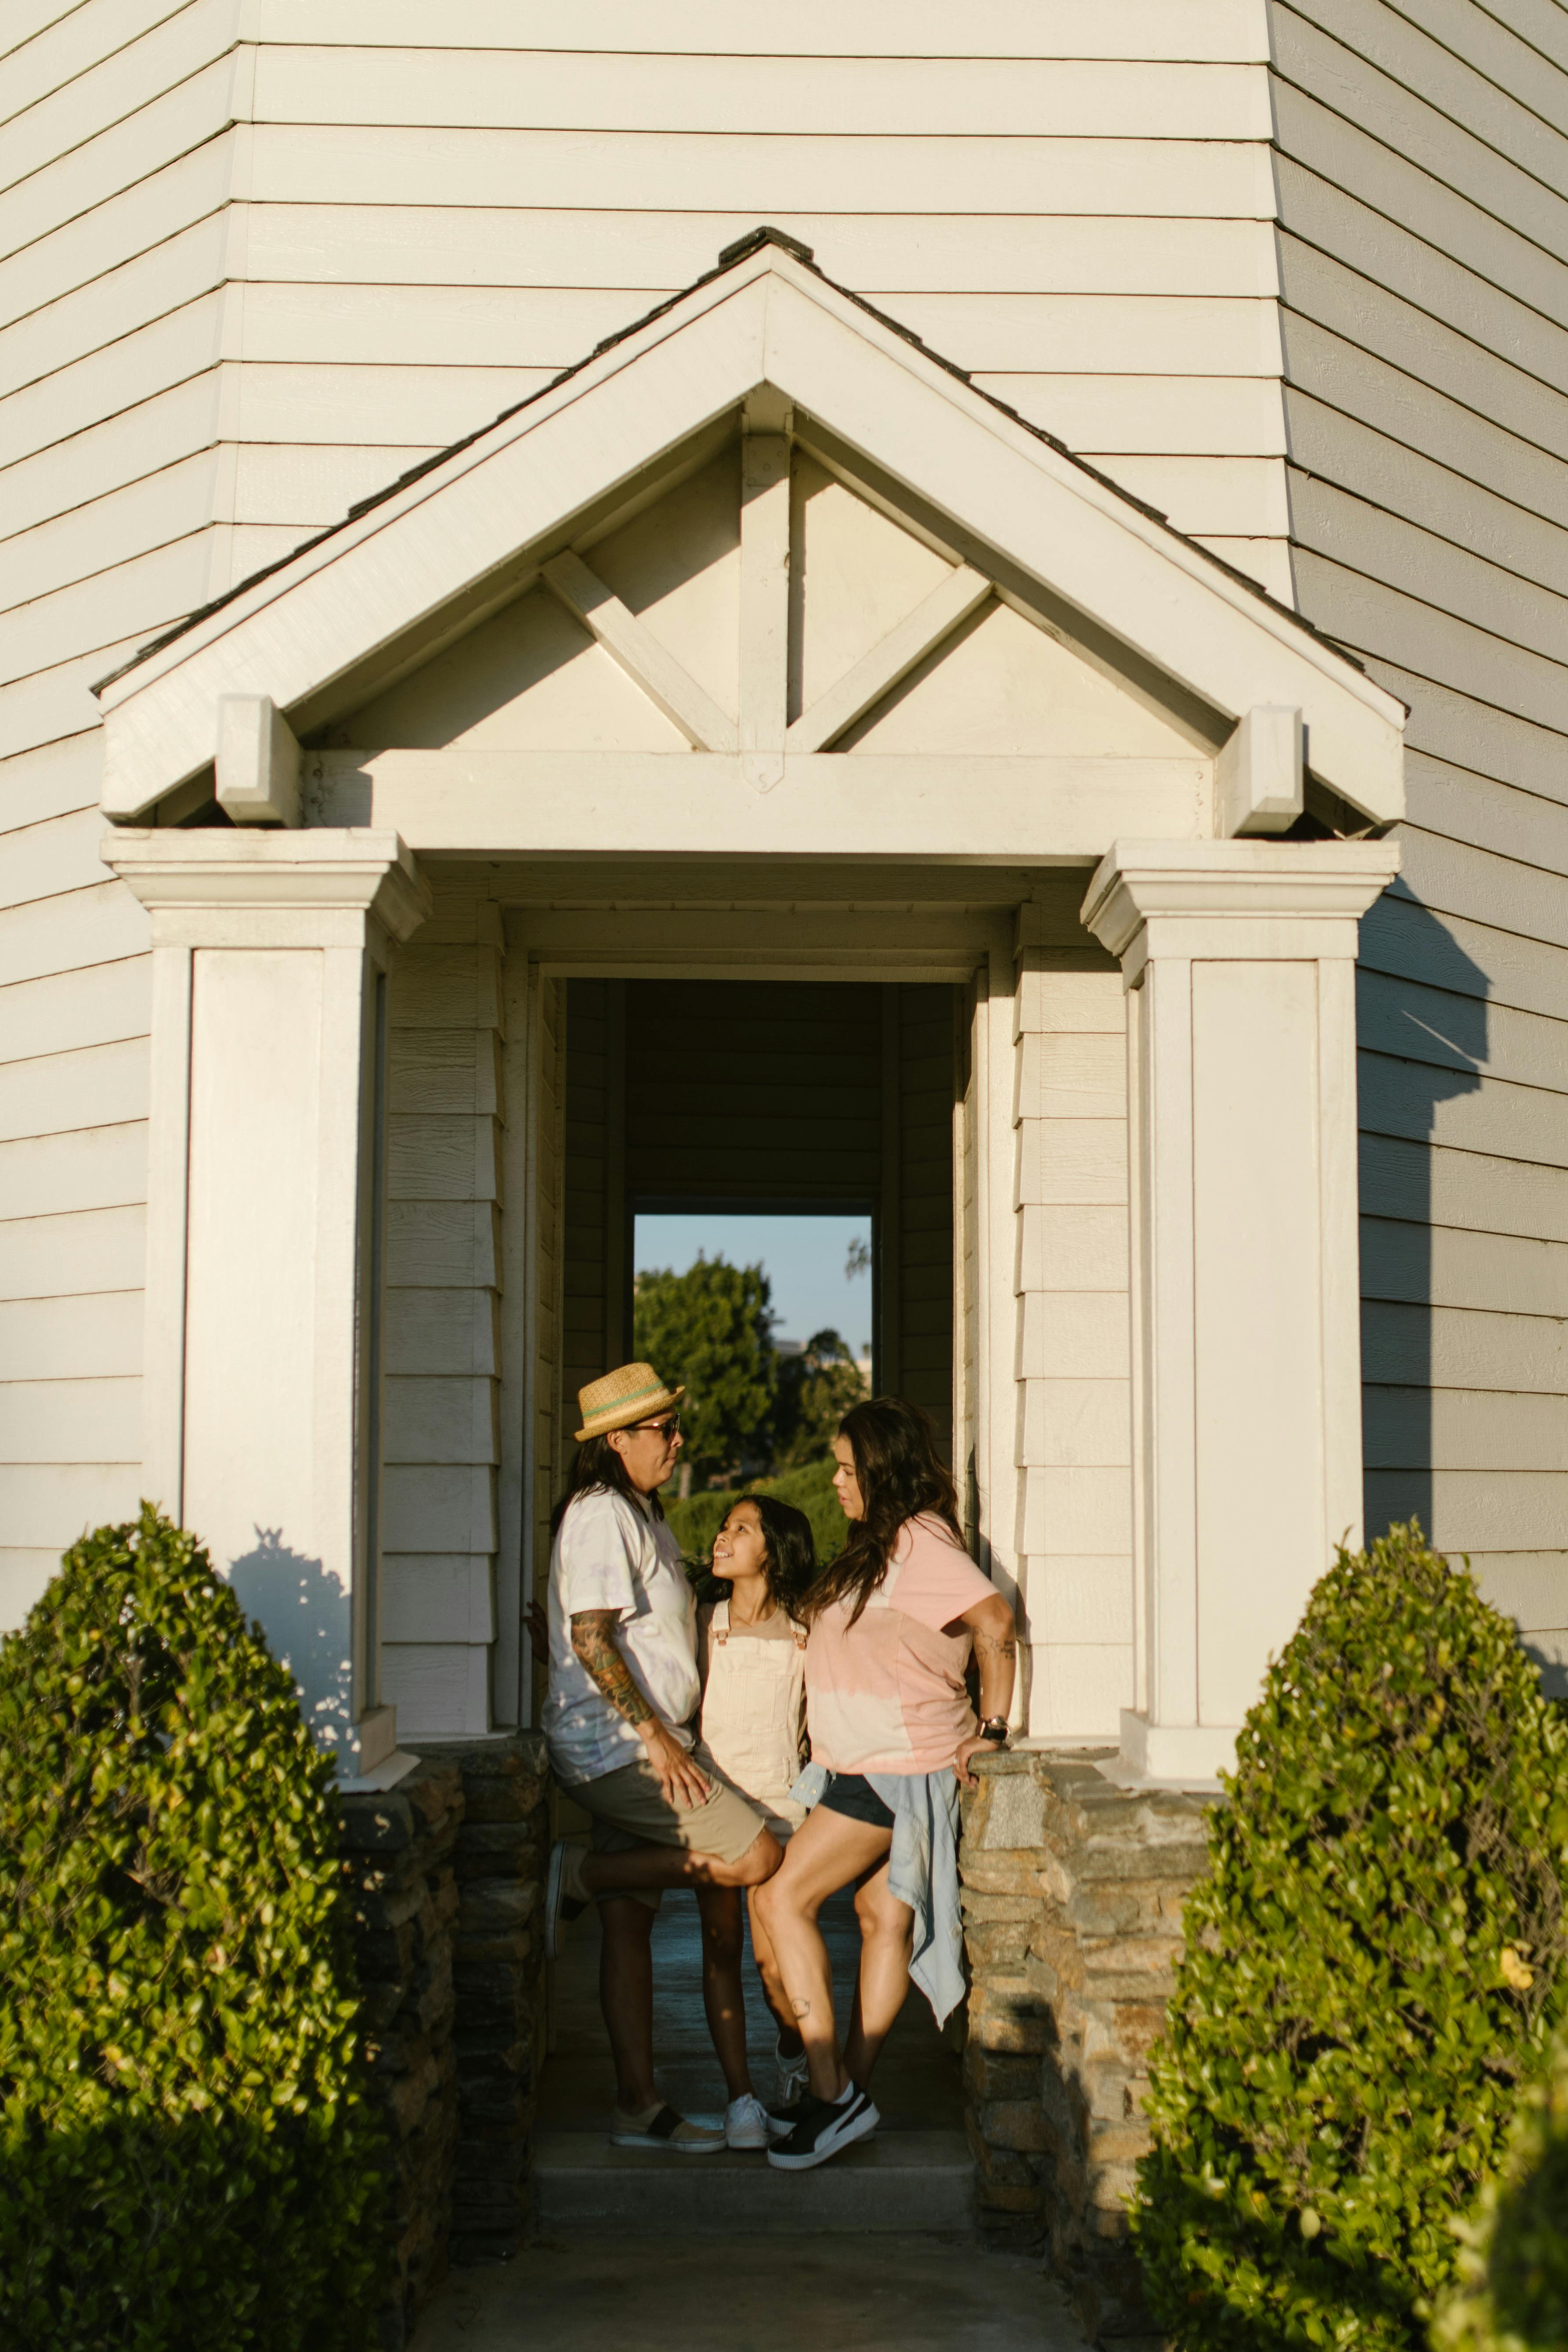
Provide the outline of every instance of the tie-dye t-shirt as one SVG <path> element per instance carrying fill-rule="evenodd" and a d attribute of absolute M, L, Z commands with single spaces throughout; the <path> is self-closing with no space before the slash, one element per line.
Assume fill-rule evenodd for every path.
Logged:
<path fill-rule="evenodd" d="M 805 1664 L 812 1760 L 835 1772 L 928 1773 L 952 1763 L 960 1742 L 974 1731 L 975 1719 L 963 1682 L 973 1645 L 967 1625 L 950 1634 L 942 1631 L 995 1591 L 940 1518 L 925 1516 L 906 1523 L 897 1540 L 886 1579 L 853 1625 L 850 1601 L 833 1603 L 813 1623 Z"/>

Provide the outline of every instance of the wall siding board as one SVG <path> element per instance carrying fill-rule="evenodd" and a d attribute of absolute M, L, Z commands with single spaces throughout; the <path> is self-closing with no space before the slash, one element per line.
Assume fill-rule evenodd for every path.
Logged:
<path fill-rule="evenodd" d="M 145 1258 L 145 1211 L 137 1201 L 122 1206 L 81 1210 L 58 1209 L 31 1215 L 9 1216 L 0 1223 L 0 1298 L 45 1298 L 81 1293 L 138 1290 L 142 1281 Z"/>
<path fill-rule="evenodd" d="M 458 205 L 278 205 L 252 206 L 247 236 L 247 272 L 254 281 L 368 285 L 614 289 L 628 312 L 639 293 L 649 304 L 701 276 L 720 248 L 755 225 L 749 215 L 561 210 L 545 216 L 527 241 L 519 240 L 516 209 Z M 792 215 L 775 224 L 820 252 L 834 275 L 878 301 L 926 293 L 1141 293 L 1272 296 L 1275 285 L 1272 232 L 1266 221 L 997 214 L 964 215 Z"/>
<path fill-rule="evenodd" d="M 220 57 L 132 115 L 53 161 L 0 195 L 0 248 L 13 253 L 95 206 L 105 204 L 176 158 L 214 138 L 230 122 L 235 67 L 228 57 Z"/>
<path fill-rule="evenodd" d="M 559 51 L 316 48 L 267 45 L 258 57 L 254 106 L 258 121 L 574 130 L 587 125 L 643 134 L 664 131 L 722 133 L 742 120 L 752 136 L 854 134 L 874 121 L 882 137 L 1163 137 L 1177 121 L 1188 137 L 1223 141 L 1268 139 L 1271 127 L 1263 78 L 1246 65 L 1081 59 L 931 59 L 618 56 L 585 57 Z"/>
<path fill-rule="evenodd" d="M 1536 104 L 1568 86 L 1480 7 L 1436 0 L 1438 18 L 1376 0 L 1276 0 L 1270 10 L 1279 146 L 1280 253 L 1293 572 L 1300 608 L 1412 704 L 1401 881 L 1365 921 L 1358 992 L 1367 1522 L 1371 1530 L 1415 1512 L 1441 1547 L 1555 1562 L 1559 1591 L 1568 1586 L 1560 1468 L 1568 1387 L 1568 1152 L 1561 1044 L 1568 1011 L 1568 827 L 1563 815 L 1568 679 L 1562 604 L 1568 584 L 1568 140 Z"/>
<path fill-rule="evenodd" d="M 1229 62 L 1263 59 L 1262 20 L 1249 0 L 1120 0 L 1113 10 L 1080 0 L 1062 0 L 1045 16 L 1032 0 L 990 0 L 986 8 L 956 18 L 943 0 L 908 0 L 891 20 L 878 0 L 799 0 L 787 17 L 741 15 L 723 0 L 667 0 L 655 15 L 633 0 L 595 0 L 575 9 L 568 27 L 573 51 L 676 55 L 938 58 L 961 62 L 978 58 L 1113 58 Z M 268 0 L 266 26 L 270 39 L 316 46 L 421 47 L 428 37 L 429 17 L 422 0 Z M 552 50 L 562 47 L 563 20 L 544 0 L 464 0 L 441 16 L 441 43 L 448 48 Z"/>

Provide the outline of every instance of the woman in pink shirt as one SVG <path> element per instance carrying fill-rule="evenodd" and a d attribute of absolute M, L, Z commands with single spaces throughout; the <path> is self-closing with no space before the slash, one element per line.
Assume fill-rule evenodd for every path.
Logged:
<path fill-rule="evenodd" d="M 1014 1612 L 962 1547 L 952 1481 L 937 1456 L 927 1416 L 900 1398 L 881 1398 L 854 1407 L 839 1425 L 835 1485 L 851 1532 L 842 1553 L 821 1572 L 798 1608 L 810 1628 L 805 1675 L 813 1763 L 794 1793 L 814 1809 L 790 1842 L 783 1866 L 755 1898 L 805 2046 L 810 2087 L 791 2132 L 768 2150 L 772 2167 L 807 2169 L 875 2130 L 879 2118 L 867 2089 L 872 2067 L 914 1976 L 941 2023 L 963 1991 L 956 1848 L 960 1785 L 975 1785 L 968 1765 L 975 1752 L 1005 1748 L 1016 1664 Z M 863 1945 L 854 2022 L 842 2053 L 835 2031 L 830 1959 L 816 1920 L 826 1897 L 856 1882 Z M 981 1721 L 971 1707 L 965 1680 L 972 1654 L 979 1668 Z"/>

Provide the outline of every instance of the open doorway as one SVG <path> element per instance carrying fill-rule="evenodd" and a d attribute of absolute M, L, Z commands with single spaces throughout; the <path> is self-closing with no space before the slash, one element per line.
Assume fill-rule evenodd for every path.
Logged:
<path fill-rule="evenodd" d="M 665 1233 L 689 1264 L 697 1248 L 746 1265 L 766 1241 L 793 1300 L 783 1339 L 809 1341 L 810 1298 L 838 1290 L 854 1327 L 841 1331 L 874 1391 L 904 1393 L 931 1414 L 942 1452 L 951 1460 L 953 1403 L 953 1129 L 963 992 L 943 984 L 572 979 L 566 987 L 561 1394 L 568 1406 L 577 1388 L 633 1354 L 638 1237 Z M 864 1278 L 843 1278 L 852 1239 L 870 1254 Z"/>
<path fill-rule="evenodd" d="M 683 1371 L 638 1335 L 637 1277 L 717 1260 L 765 1272 L 777 1345 L 789 1351 L 834 1328 L 865 1393 L 895 1391 L 923 1406 L 951 1461 L 954 1416 L 954 1150 L 968 1070 L 968 992 L 950 983 L 594 978 L 565 981 L 560 1041 L 560 1476 L 569 1457 L 576 1391 L 612 1366 L 646 1353 L 667 1379 Z M 961 2018 L 941 2034 L 916 1993 L 893 2031 L 879 2145 L 848 2152 L 863 2227 L 962 2228 L 967 2221 L 971 2163 L 962 2133 Z M 594 1988 L 599 1961 L 590 1920 L 552 1975 L 552 2054 L 542 2084 L 534 2174 L 540 2218 L 620 2213 L 617 2198 L 666 2194 L 632 2158 L 607 2163 L 596 2126 L 611 2103 L 610 2064 Z M 726 2094 L 703 2020 L 695 1906 L 686 1893 L 666 1897 L 653 1933 L 656 2053 L 665 2066 L 665 2092 L 698 2117 L 721 2116 Z M 705 2175 L 774 2226 L 799 2203 L 755 2155 L 721 2157 Z M 828 1906 L 842 2029 L 847 2029 L 860 1937 L 847 1894 Z M 771 2093 L 777 2032 L 748 1963 L 743 1977 L 752 2079 Z M 749 1486 L 779 1465 L 748 1458 L 739 1439 L 729 1469 Z M 679 1546 L 700 1570 L 705 1528 Z M 561 1827 L 579 1826 L 569 1801 L 556 1799 Z M 823 1477 L 824 1494 L 842 1536 L 842 1515 Z M 719 1501 L 723 1483 L 688 1502 Z"/>

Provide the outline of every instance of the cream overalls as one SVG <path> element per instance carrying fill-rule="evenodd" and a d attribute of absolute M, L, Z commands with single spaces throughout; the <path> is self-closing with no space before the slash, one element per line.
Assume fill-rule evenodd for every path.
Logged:
<path fill-rule="evenodd" d="M 790 1620 L 791 1639 L 731 1633 L 728 1600 L 715 1604 L 708 1633 L 708 1669 L 700 1716 L 700 1734 L 696 1754 L 763 1811 L 773 1833 L 784 1838 L 805 1819 L 805 1809 L 788 1795 L 805 1761 L 805 1629 Z"/>

